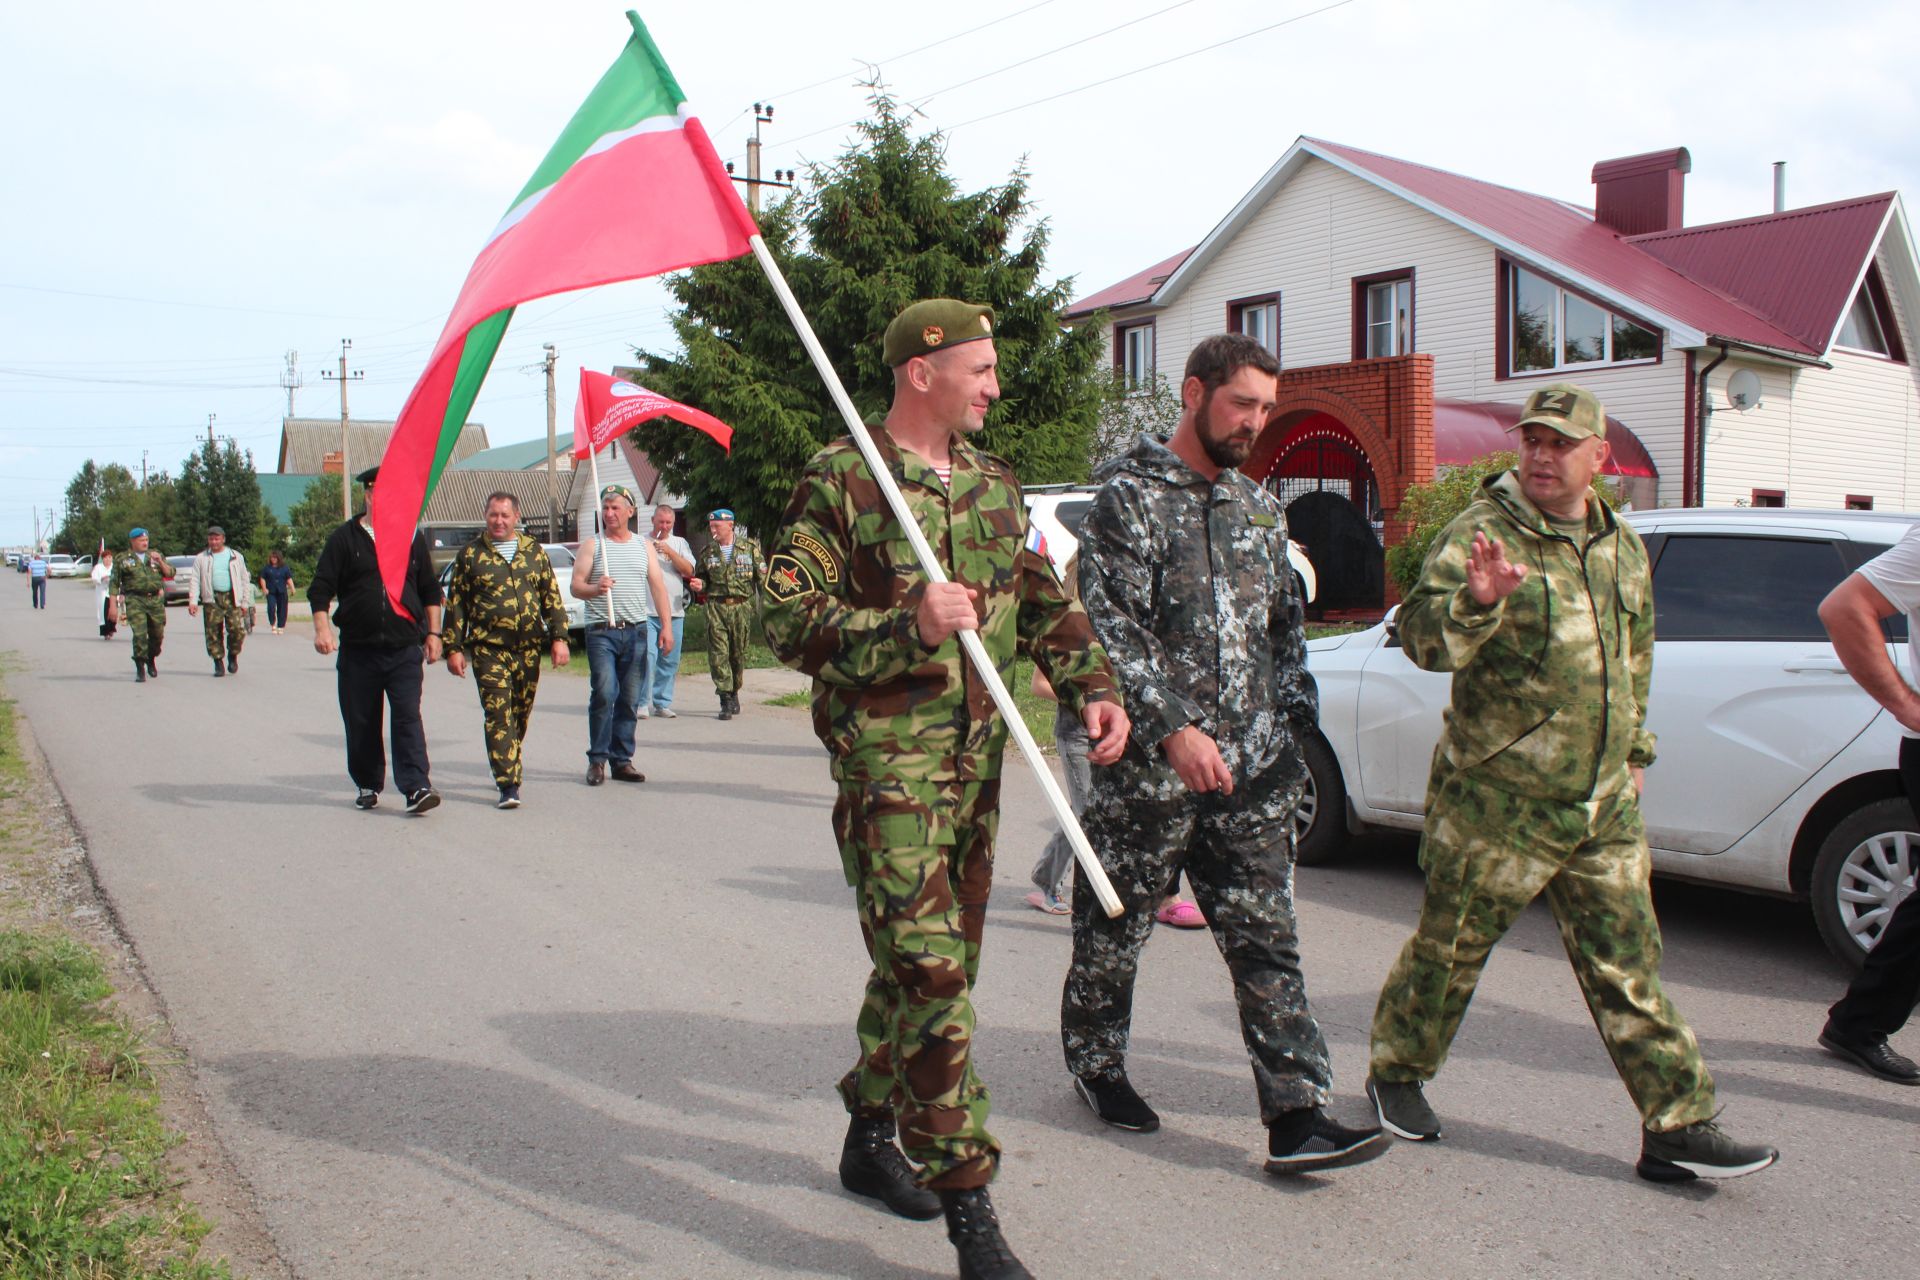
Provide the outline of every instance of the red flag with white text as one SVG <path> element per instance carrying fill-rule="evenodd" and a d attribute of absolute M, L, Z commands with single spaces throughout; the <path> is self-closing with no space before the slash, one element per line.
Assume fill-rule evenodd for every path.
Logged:
<path fill-rule="evenodd" d="M 712 415 L 623 379 L 582 368 L 575 416 L 574 455 L 583 460 L 640 422 L 664 415 L 706 434 L 730 452 L 732 427 Z"/>

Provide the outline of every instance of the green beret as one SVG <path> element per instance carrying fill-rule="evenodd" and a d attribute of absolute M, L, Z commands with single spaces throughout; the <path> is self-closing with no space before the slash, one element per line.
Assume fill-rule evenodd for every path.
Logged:
<path fill-rule="evenodd" d="M 637 503 L 633 491 L 626 486 L 618 484 L 610 484 L 602 488 L 600 497 L 603 504 L 609 497 L 618 497 L 626 501 L 629 506 L 637 509 Z"/>
<path fill-rule="evenodd" d="M 889 367 L 897 367 L 911 358 L 965 343 L 993 337 L 993 312 L 992 307 L 937 297 L 915 302 L 902 311 L 886 328 L 883 343 L 883 361 Z"/>

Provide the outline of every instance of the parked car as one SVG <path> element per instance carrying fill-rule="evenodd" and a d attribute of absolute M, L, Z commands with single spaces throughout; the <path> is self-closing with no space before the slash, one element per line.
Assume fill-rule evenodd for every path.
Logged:
<path fill-rule="evenodd" d="M 1091 507 L 1097 487 L 1061 485 L 1057 486 L 1036 486 L 1025 491 L 1025 499 L 1031 523 L 1042 533 L 1044 551 L 1058 573 L 1064 574 L 1065 566 L 1077 550 L 1080 523 Z M 1317 592 L 1317 577 L 1303 547 L 1289 539 L 1288 548 L 1289 560 L 1295 574 L 1294 593 L 1306 602 L 1312 602 Z"/>
<path fill-rule="evenodd" d="M 167 563 L 175 570 L 174 577 L 163 582 L 163 603 L 168 606 L 187 603 L 189 592 L 189 577 L 195 558 L 191 555 L 166 556 Z"/>
<path fill-rule="evenodd" d="M 570 648 L 578 651 L 583 650 L 586 624 L 585 603 L 572 595 L 570 580 L 575 563 L 574 544 L 548 543 L 542 545 L 553 567 L 568 622 Z M 453 564 L 450 559 L 440 570 L 439 581 L 443 592 L 447 590 L 451 581 Z"/>
<path fill-rule="evenodd" d="M 52 578 L 68 578 L 84 576 L 91 570 L 92 557 L 88 556 L 81 560 L 76 560 L 74 556 L 64 553 L 54 553 L 47 556 L 47 577 Z"/>
<path fill-rule="evenodd" d="M 1838 511 L 1672 509 L 1624 514 L 1646 542 L 1653 567 L 1656 644 L 1647 726 L 1658 737 L 1658 760 L 1647 772 L 1642 806 L 1656 873 L 1808 902 L 1825 943 L 1841 958 L 1858 965 L 1898 903 L 1914 890 L 1920 830 L 1896 774 L 1900 726 L 1847 676 L 1817 616 L 1817 606 L 1838 581 L 1898 540 L 1920 516 Z M 1450 675 L 1415 668 L 1400 647 L 1391 617 L 1367 631 L 1309 641 L 1309 663 L 1320 691 L 1320 734 L 1304 747 L 1312 783 L 1297 828 L 1300 861 L 1321 865 L 1338 859 L 1351 832 L 1374 828 L 1420 829 L 1429 769 L 1450 692 Z M 1885 627 L 1895 662 L 1905 672 L 1905 618 L 1895 617 Z"/>

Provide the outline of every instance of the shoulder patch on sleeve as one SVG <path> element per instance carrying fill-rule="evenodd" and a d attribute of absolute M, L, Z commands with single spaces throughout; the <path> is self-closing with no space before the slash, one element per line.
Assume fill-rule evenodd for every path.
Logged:
<path fill-rule="evenodd" d="M 831 585 L 839 582 L 839 568 L 836 559 L 828 548 L 816 539 L 802 531 L 796 530 L 791 533 L 791 541 L 794 546 L 810 555 L 818 564 L 825 582 Z M 781 557 L 775 556 L 776 561 Z"/>
<path fill-rule="evenodd" d="M 769 572 L 765 589 L 772 598 L 783 603 L 800 595 L 817 589 L 811 571 L 796 557 L 786 552 L 775 553 L 769 562 Z"/>

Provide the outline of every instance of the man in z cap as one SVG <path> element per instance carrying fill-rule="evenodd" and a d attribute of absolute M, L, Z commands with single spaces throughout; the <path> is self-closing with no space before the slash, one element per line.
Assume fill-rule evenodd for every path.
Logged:
<path fill-rule="evenodd" d="M 189 617 L 204 609 L 204 631 L 207 652 L 212 661 L 215 678 L 237 672 L 237 659 L 244 643 L 246 616 L 251 604 L 251 579 L 241 553 L 227 546 L 223 527 L 211 524 L 206 531 L 207 548 L 195 556 L 189 576 L 188 607 Z"/>
<path fill-rule="evenodd" d="M 741 712 L 738 696 L 744 673 L 746 652 L 753 620 L 755 596 L 766 575 L 766 560 L 759 545 L 751 536 L 736 537 L 734 511 L 723 507 L 709 513 L 710 540 L 696 563 L 696 575 L 704 580 L 710 672 L 721 704 L 718 718 L 724 721 Z"/>
<path fill-rule="evenodd" d="M 148 531 L 143 528 L 132 528 L 129 537 L 129 553 L 116 557 L 109 583 L 109 594 L 116 600 L 121 620 L 129 624 L 137 683 L 158 675 L 156 661 L 164 640 L 165 622 L 164 581 L 175 577 L 175 570 L 158 551 L 150 549 Z"/>
<path fill-rule="evenodd" d="M 320 553 L 308 593 L 313 615 L 316 651 L 324 655 L 337 652 L 338 697 L 346 735 L 348 771 L 358 790 L 355 804 L 363 810 L 375 809 L 387 775 L 387 754 L 382 732 L 383 703 L 390 719 L 394 778 L 409 814 L 423 814 L 441 802 L 430 783 L 426 738 L 420 708 L 424 662 L 431 664 L 440 658 L 442 596 L 425 538 L 415 529 L 400 601 L 412 618 L 400 616 L 392 607 L 378 569 L 369 512 L 363 512 L 334 529 Z M 375 501 L 376 466 L 355 477 L 366 486 L 369 509 Z M 337 611 L 330 621 L 327 610 L 337 602 Z"/>
<path fill-rule="evenodd" d="M 1383 1123 L 1406 1140 L 1431 1141 L 1442 1133 L 1420 1087 L 1441 1067 L 1491 949 L 1527 905 L 1544 890 L 1590 1012 L 1644 1123 L 1637 1174 L 1656 1183 L 1734 1177 L 1764 1169 L 1779 1158 L 1773 1147 L 1736 1141 L 1716 1125 L 1715 1092 L 1693 1033 L 1666 997 L 1659 978 L 1661 939 L 1649 889 L 1650 862 L 1638 800 L 1656 743 L 1644 726 L 1653 660 L 1654 615 L 1648 557 L 1640 539 L 1590 488 L 1608 457 L 1605 414 L 1596 397 L 1579 387 L 1557 383 L 1532 392 L 1520 417 L 1519 466 L 1485 481 L 1476 499 L 1439 534 L 1398 617 L 1399 640 L 1418 667 L 1453 673 L 1451 703 L 1432 767 L 1420 859 L 1427 881 L 1418 927 L 1393 966 L 1378 1001 L 1372 1032 L 1370 1090 Z"/>
<path fill-rule="evenodd" d="M 973 629 L 1001 670 L 1010 669 L 1016 650 L 1027 653 L 1088 726 L 1091 760 L 1107 764 L 1125 747 L 1128 725 L 1106 656 L 1042 555 L 1026 547 L 1027 518 L 1011 466 L 968 445 L 999 393 L 990 308 L 942 299 L 913 303 L 887 327 L 882 351 L 895 379 L 892 408 L 873 440 L 950 581 L 929 583 L 854 441 L 839 439 L 812 458 L 795 490 L 767 570 L 765 632 L 780 660 L 813 676 L 813 717 L 838 788 L 834 831 L 872 965 L 856 1026 L 860 1057 L 838 1086 L 851 1119 L 839 1166 L 843 1185 L 913 1219 L 944 1214 L 963 1277 L 1026 1277 L 1000 1232 L 987 1189 L 997 1170 L 1001 1147 L 987 1130 L 988 1096 L 969 1059 L 974 1020 L 971 991 L 978 973 L 1006 730 L 984 685 L 965 657 L 956 633 Z M 893 1144 L 895 1131 L 919 1167 L 918 1175 Z"/>

